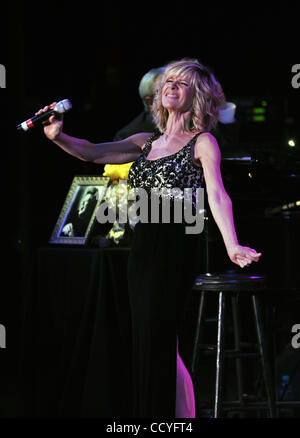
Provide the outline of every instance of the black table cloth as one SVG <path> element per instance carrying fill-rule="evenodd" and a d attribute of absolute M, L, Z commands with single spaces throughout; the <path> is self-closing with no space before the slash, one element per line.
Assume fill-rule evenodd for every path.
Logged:
<path fill-rule="evenodd" d="M 129 248 L 73 248 L 50 247 L 37 250 L 31 271 L 29 283 L 24 294 L 22 332 L 22 351 L 20 356 L 19 381 L 18 416 L 51 417 L 126 417 L 131 415 L 131 341 L 131 328 L 130 313 L 127 289 L 127 261 L 129 252 Z"/>

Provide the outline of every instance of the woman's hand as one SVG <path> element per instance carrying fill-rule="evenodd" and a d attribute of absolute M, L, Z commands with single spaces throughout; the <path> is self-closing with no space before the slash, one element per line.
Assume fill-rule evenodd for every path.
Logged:
<path fill-rule="evenodd" d="M 261 257 L 262 253 L 257 253 L 254 249 L 247 247 L 239 245 L 236 245 L 229 248 L 227 248 L 227 251 L 228 255 L 232 262 L 238 265 L 242 268 L 246 266 L 249 266 L 254 260 L 254 262 L 258 262 L 260 257 Z"/>
<path fill-rule="evenodd" d="M 63 115 L 61 114 L 55 114 L 57 115 L 52 115 L 50 116 L 48 121 L 44 123 L 44 132 L 47 137 L 51 140 L 53 141 L 57 139 L 57 137 L 61 134 L 63 125 Z M 35 113 L 35 115 L 38 115 L 49 110 L 49 106 L 45 106 L 44 108 Z M 54 105 L 58 102 L 55 102 L 51 105 Z"/>

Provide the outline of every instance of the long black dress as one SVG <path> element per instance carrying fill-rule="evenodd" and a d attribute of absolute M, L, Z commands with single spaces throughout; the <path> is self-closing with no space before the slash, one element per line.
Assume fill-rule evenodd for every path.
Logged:
<path fill-rule="evenodd" d="M 185 302 L 195 277 L 197 235 L 185 233 L 185 223 L 176 223 L 171 221 L 171 223 L 146 223 L 138 222 L 135 227 L 131 251 L 128 263 L 128 281 L 132 321 L 133 345 L 133 416 L 145 418 L 175 417 L 176 388 L 176 340 L 179 326 L 182 319 Z M 192 159 L 197 134 L 177 153 L 155 160 L 146 160 L 152 143 L 161 134 L 157 131 L 148 140 L 139 158 L 132 164 L 129 174 L 129 183 L 131 187 L 142 187 L 150 194 L 151 189 L 164 187 L 181 189 L 187 187 L 195 189 L 203 185 L 203 170 Z"/>

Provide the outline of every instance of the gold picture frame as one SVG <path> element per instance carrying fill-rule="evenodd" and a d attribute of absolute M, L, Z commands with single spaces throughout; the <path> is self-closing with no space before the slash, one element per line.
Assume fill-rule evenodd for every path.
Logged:
<path fill-rule="evenodd" d="M 50 244 L 86 245 L 96 220 L 96 212 L 105 197 L 106 191 L 111 181 L 109 177 L 88 175 L 78 175 L 74 177 L 49 241 Z"/>

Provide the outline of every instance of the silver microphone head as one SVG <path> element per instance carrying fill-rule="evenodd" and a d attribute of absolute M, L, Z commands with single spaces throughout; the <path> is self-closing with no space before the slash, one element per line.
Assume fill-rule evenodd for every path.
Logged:
<path fill-rule="evenodd" d="M 68 99 L 64 99 L 56 104 L 54 108 L 54 111 L 58 113 L 64 113 L 68 111 L 72 108 L 72 104 L 71 103 Z"/>

